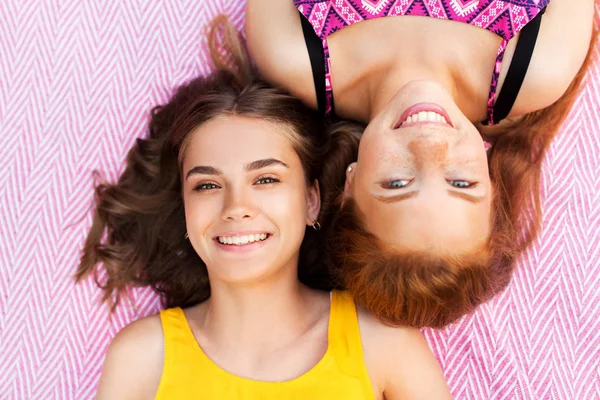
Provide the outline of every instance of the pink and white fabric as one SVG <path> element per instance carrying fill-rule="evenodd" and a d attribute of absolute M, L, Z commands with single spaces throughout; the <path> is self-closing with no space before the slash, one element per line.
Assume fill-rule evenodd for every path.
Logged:
<path fill-rule="evenodd" d="M 107 346 L 115 333 L 132 320 L 157 312 L 161 306 L 156 296 L 145 288 L 131 291 L 131 302 L 123 304 L 110 319 L 107 308 L 98 303 L 101 293 L 90 280 L 75 287 L 72 278 L 91 218 L 93 171 L 98 170 L 105 179 L 115 180 L 136 137 L 145 135 L 150 108 L 166 101 L 176 85 L 211 70 L 205 39 L 205 25 L 219 12 L 229 13 L 238 27 L 243 25 L 244 0 L 121 0 L 75 1 L 3 0 L 0 9 L 0 399 L 93 399 Z M 442 366 L 455 399 L 600 399 L 600 115 L 600 63 L 591 69 L 584 91 L 545 160 L 543 179 L 544 230 L 533 248 L 522 259 L 509 289 L 471 315 L 442 331 L 425 330 L 425 335 Z"/>

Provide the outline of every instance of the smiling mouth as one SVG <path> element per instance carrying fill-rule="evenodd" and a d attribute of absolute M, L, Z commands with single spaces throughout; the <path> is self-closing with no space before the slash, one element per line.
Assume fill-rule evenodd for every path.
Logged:
<path fill-rule="evenodd" d="M 224 236 L 218 236 L 214 239 L 223 245 L 240 246 L 244 246 L 259 242 L 262 242 L 268 239 L 272 235 L 266 232 L 265 233 L 251 234 L 244 235 Z"/>
<path fill-rule="evenodd" d="M 452 127 L 452 124 L 447 112 L 439 105 L 431 103 L 421 103 L 412 106 L 404 112 L 394 127 L 394 129 L 425 124 L 435 124 Z"/>

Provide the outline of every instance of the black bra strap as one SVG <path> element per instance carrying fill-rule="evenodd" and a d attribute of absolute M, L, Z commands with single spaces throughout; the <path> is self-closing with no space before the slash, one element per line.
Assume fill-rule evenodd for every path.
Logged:
<path fill-rule="evenodd" d="M 310 59 L 313 75 L 314 83 L 317 99 L 318 109 L 322 115 L 325 115 L 326 109 L 326 82 L 325 61 L 323 45 L 321 40 L 317 35 L 309 21 L 308 21 L 301 12 L 300 15 L 303 33 Z"/>
<path fill-rule="evenodd" d="M 531 60 L 537 39 L 541 23 L 542 16 L 546 10 L 546 7 L 539 12 L 537 16 L 526 25 L 521 31 L 514 55 L 505 79 L 505 82 L 494 106 L 494 123 L 497 123 L 508 116 L 515 102 L 524 80 Z"/>

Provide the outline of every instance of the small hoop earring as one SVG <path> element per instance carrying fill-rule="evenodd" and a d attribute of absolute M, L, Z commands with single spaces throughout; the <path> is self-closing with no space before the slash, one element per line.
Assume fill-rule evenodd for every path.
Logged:
<path fill-rule="evenodd" d="M 314 221 L 316 222 L 313 222 L 312 227 L 317 231 L 319 231 L 321 229 L 321 225 L 318 221 Z"/>
<path fill-rule="evenodd" d="M 187 232 L 186 232 L 184 236 L 185 241 L 186 240 L 189 239 L 189 236 Z"/>

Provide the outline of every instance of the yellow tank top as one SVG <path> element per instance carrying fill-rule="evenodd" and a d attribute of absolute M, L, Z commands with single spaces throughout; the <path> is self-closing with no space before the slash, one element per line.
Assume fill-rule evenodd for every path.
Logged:
<path fill-rule="evenodd" d="M 234 375 L 220 368 L 203 352 L 196 340 L 181 308 L 177 308 L 161 311 L 160 315 L 165 339 L 165 355 L 163 372 L 156 397 L 156 399 L 225 399 L 229 400 L 242 399 L 246 400 L 295 399 L 309 400 L 329 399 L 359 400 L 375 398 L 364 361 L 356 310 L 353 300 L 346 292 L 333 291 L 332 295 L 328 331 L 328 347 L 324 356 L 314 367 L 304 374 L 292 380 L 281 382 L 267 382 L 248 379 Z"/>

